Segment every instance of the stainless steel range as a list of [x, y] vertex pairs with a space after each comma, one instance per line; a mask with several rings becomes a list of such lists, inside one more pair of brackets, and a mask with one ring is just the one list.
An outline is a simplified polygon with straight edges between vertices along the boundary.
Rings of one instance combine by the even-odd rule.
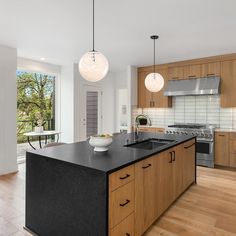
[[170, 134], [185, 135], [190, 135], [197, 136], [196, 152], [197, 154], [197, 165], [205, 166], [214, 168], [214, 131], [216, 127], [216, 126], [212, 125], [196, 124], [174, 124], [176, 125], [171, 125], [166, 129], [166, 133]]

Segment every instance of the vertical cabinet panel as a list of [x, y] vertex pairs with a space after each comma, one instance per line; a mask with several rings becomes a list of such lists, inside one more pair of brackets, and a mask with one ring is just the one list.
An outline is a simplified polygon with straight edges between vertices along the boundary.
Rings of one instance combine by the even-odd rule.
[[156, 180], [155, 176], [156, 172], [155, 165], [155, 160], [154, 162], [155, 157], [151, 157], [143, 161], [141, 161], [135, 164], [135, 235], [142, 235], [146, 230], [154, 221], [156, 216], [155, 217], [156, 192], [155, 188], [156, 186], [155, 182]]
[[169, 67], [168, 70], [168, 79], [171, 80], [178, 80], [183, 79], [184, 75], [183, 67], [179, 66], [180, 67]]
[[170, 97], [164, 96], [164, 90], [167, 85], [168, 79], [168, 72], [167, 68], [162, 68], [164, 69], [157, 69], [157, 72], [161, 74], [163, 76], [164, 80], [164, 86], [162, 90], [156, 93], [153, 93], [153, 107], [160, 108], [165, 108], [172, 107], [172, 98]]
[[188, 79], [201, 77], [201, 65], [186, 65], [188, 66], [184, 66], [184, 79]]
[[187, 142], [182, 145], [182, 155], [181, 153], [182, 158], [182, 162], [183, 182], [183, 190], [185, 190], [190, 184], [194, 182], [195, 178], [195, 140], [190, 140], [192, 141]]
[[146, 89], [145, 84], [145, 79], [148, 74], [148, 72], [138, 72], [138, 107], [145, 108], [151, 107], [152, 95], [152, 93]]
[[220, 76], [221, 67], [220, 62], [212, 62], [210, 63], [206, 63], [202, 65], [202, 77]]
[[236, 64], [236, 60], [231, 60], [229, 61], [225, 61], [221, 62], [221, 107], [227, 108], [228, 107], [236, 107]]
[[215, 163], [216, 165], [229, 166], [229, 134], [226, 132], [216, 132], [215, 135]]

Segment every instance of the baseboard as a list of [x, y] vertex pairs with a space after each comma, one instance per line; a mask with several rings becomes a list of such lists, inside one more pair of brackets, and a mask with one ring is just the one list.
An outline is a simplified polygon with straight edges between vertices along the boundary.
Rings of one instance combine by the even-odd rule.
[[16, 168], [11, 169], [2, 171], [0, 171], [0, 176], [3, 175], [11, 174], [19, 172], [18, 171], [18, 166], [17, 164]]

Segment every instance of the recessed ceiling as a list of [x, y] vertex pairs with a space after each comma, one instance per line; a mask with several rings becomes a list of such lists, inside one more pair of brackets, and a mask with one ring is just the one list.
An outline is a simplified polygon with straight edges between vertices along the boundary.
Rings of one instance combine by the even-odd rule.
[[[95, 0], [95, 49], [107, 56], [110, 64], [110, 70], [115, 71], [122, 70], [128, 65], [135, 65], [140, 66], [153, 64], [153, 42], [149, 37], [153, 34], [157, 34], [161, 37], [157, 42], [157, 64], [162, 63], [214, 55], [236, 52], [236, 0], [207, 0], [201, 1], [193, 0]], [[78, 62], [80, 57], [86, 52], [92, 48], [92, 0], [0, 0], [0, 44], [17, 47], [19, 56], [39, 60], [43, 57], [46, 62], [62, 65]]]

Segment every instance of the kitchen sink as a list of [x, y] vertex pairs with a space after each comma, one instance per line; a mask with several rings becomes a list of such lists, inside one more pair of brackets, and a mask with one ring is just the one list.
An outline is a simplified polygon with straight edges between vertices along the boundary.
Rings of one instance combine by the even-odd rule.
[[171, 143], [174, 142], [175, 142], [175, 140], [159, 139], [151, 138], [153, 139], [149, 139], [145, 140], [130, 144], [124, 145], [127, 147], [135, 148], [139, 149], [152, 150], [160, 147]]

